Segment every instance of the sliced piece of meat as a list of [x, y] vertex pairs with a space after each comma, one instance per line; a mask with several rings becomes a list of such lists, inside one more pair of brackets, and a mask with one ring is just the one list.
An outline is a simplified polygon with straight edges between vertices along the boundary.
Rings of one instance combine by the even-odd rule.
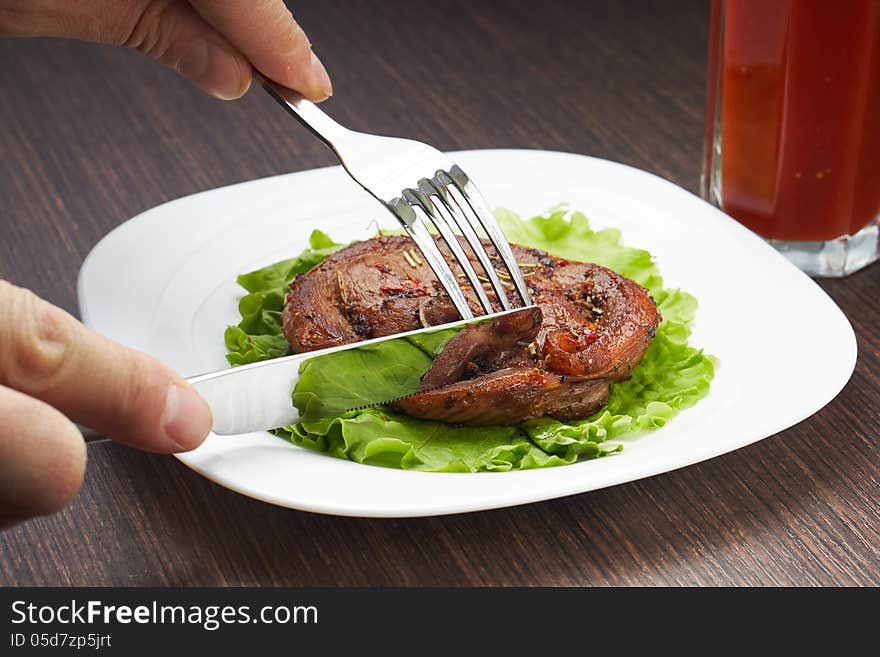
[[[400, 407], [415, 416], [468, 424], [495, 424], [503, 418], [505, 424], [514, 424], [526, 418], [549, 414], [567, 420], [585, 417], [596, 410], [596, 400], [607, 399], [607, 382], [626, 379], [649, 345], [661, 320], [653, 301], [641, 286], [601, 266], [551, 257], [542, 251], [511, 245], [542, 318], [539, 330], [509, 327], [493, 337], [480, 332], [479, 325], [467, 328], [451, 342], [426, 376], [425, 397], [406, 399]], [[284, 332], [295, 353], [442, 324], [458, 319], [457, 312], [437, 279], [407, 236], [385, 236], [347, 246], [292, 282], [282, 316]], [[462, 287], [475, 314], [482, 313], [475, 294], [463, 283]], [[438, 245], [464, 282], [443, 242]], [[496, 299], [487, 282], [486, 290], [497, 311]], [[499, 260], [493, 258], [497, 270], [504, 272]], [[512, 284], [508, 293], [516, 306]], [[471, 262], [479, 273], [479, 263], [472, 257]], [[475, 347], [488, 339], [486, 348]], [[477, 418], [481, 412], [491, 420]]]
[[518, 424], [524, 420], [549, 415], [563, 421], [583, 418], [600, 409], [607, 402], [608, 380], [600, 379], [575, 381], [534, 367], [517, 367], [498, 370], [473, 379], [460, 381], [447, 386], [407, 397], [394, 403], [394, 408], [414, 417], [475, 426], [510, 426]]
[[467, 326], [452, 338], [421, 380], [420, 392], [438, 388], [458, 381], [466, 377], [473, 378], [477, 375], [517, 364], [527, 364], [534, 367], [534, 358], [523, 359], [522, 355], [527, 353], [524, 348], [533, 341], [541, 327], [542, 315], [540, 308], [536, 307]]
[[539, 368], [532, 343], [542, 326], [542, 310], [535, 307], [466, 326], [449, 342], [424, 376], [418, 393], [392, 403], [394, 408], [419, 418], [474, 425], [513, 425], [527, 419], [550, 415], [560, 420], [582, 419], [597, 410], [608, 400], [608, 380], [558, 375]]

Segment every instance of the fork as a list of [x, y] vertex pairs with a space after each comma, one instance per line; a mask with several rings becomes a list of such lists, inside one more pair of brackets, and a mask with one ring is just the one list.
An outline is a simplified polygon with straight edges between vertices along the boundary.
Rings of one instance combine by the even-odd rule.
[[481, 231], [488, 237], [504, 266], [523, 305], [531, 305], [529, 290], [509, 244], [485, 199], [465, 172], [437, 149], [418, 141], [367, 134], [345, 128], [312, 103], [291, 90], [281, 87], [263, 78], [263, 88], [292, 115], [332, 150], [350, 176], [393, 214], [416, 244], [451, 299], [463, 319], [474, 318], [473, 313], [455, 275], [437, 245], [428, 228], [432, 224], [448, 247], [486, 314], [492, 314], [493, 309], [480, 276], [472, 265], [456, 235], [457, 228], [473, 252], [503, 309], [508, 311], [513, 307], [499, 275], [478, 235]]

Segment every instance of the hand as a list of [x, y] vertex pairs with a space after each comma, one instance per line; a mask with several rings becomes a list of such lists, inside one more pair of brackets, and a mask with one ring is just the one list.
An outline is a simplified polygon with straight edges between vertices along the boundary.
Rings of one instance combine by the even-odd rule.
[[[178, 374], [148, 356], [118, 345], [86, 329], [74, 318], [28, 292], [0, 280], [0, 455], [0, 527], [33, 515], [52, 512], [66, 505], [82, 484], [86, 457], [85, 444], [71, 419], [128, 445], [155, 452], [178, 452], [196, 448], [211, 429], [210, 408]], [[248, 90], [255, 68], [269, 78], [318, 102], [333, 93], [327, 72], [312, 51], [308, 39], [280, 0], [0, 0], [0, 36], [59, 36], [132, 47], [180, 73], [214, 96], [225, 99], [238, 98]]]
[[158, 361], [91, 332], [71, 316], [29, 292], [0, 280], [0, 483], [0, 527], [30, 516], [53, 512], [65, 506], [80, 488], [86, 460], [85, 443], [72, 420], [134, 447], [157, 452], [179, 452], [195, 448], [204, 440], [212, 424], [209, 407], [186, 381]]
[[0, 0], [0, 36], [58, 36], [131, 47], [164, 64], [191, 80], [208, 93], [223, 99], [239, 98], [248, 90], [255, 68], [267, 77], [315, 101], [323, 100], [332, 94], [332, 86], [326, 70], [312, 51], [307, 37], [281, 0]]

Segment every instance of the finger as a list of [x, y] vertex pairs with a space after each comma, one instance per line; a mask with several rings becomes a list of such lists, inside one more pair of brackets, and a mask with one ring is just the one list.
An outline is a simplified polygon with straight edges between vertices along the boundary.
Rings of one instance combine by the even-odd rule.
[[72, 2], [61, 0], [31, 0], [20, 5], [13, 19], [5, 19], [0, 11], [0, 33], [15, 36], [62, 36], [131, 47], [164, 64], [192, 81], [205, 91], [221, 99], [238, 98], [246, 92], [252, 79], [252, 70], [247, 58], [193, 10], [185, 0], [92, 0], [88, 2]]
[[87, 329], [71, 316], [25, 290], [0, 281], [0, 308], [4, 309], [0, 329], [0, 383], [48, 403], [76, 422], [92, 428], [120, 442], [151, 451], [162, 452], [179, 452], [196, 448], [209, 432], [212, 421], [208, 405], [188, 383], [172, 370], [147, 355], [122, 346]]
[[310, 100], [321, 101], [332, 95], [332, 84], [324, 66], [313, 52], [307, 36], [281, 0], [190, 0], [190, 3], [201, 16], [235, 45], [262, 74], [283, 85], [297, 91]]
[[204, 90], [221, 99], [237, 99], [246, 92], [252, 80], [252, 70], [249, 62], [230, 42], [215, 30], [186, 3], [181, 0], [155, 0], [149, 3], [123, 44], [136, 49], [170, 67], [194, 82]]
[[133, 48], [173, 69], [196, 84], [205, 91], [221, 99], [232, 99], [240, 97], [247, 91], [252, 79], [252, 70], [247, 58], [242, 54], [193, 10], [187, 3], [180, 0], [153, 0], [141, 11], [126, 38], [121, 44]]
[[86, 451], [84, 442], [77, 428], [59, 412], [47, 404], [0, 385], [0, 415], [3, 419], [0, 429], [0, 527], [31, 516], [52, 513], [66, 506], [79, 490], [85, 469]]

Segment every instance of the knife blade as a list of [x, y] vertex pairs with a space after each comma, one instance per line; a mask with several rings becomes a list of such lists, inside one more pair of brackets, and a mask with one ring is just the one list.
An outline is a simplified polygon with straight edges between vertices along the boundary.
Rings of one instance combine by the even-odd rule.
[[[300, 412], [294, 405], [292, 396], [304, 367], [309, 361], [334, 354], [370, 349], [375, 345], [403, 340], [408, 342], [415, 336], [423, 336], [526, 311], [531, 312], [534, 306], [512, 310], [398, 334], [250, 364], [191, 377], [187, 379], [208, 402], [213, 414], [213, 432], [219, 435], [236, 435], [288, 426], [300, 421]], [[398, 400], [404, 396], [418, 392], [418, 382], [414, 382], [413, 390], [407, 390], [391, 399], [383, 398], [378, 391], [376, 399], [360, 399], [358, 404], [341, 412], [380, 405]], [[340, 372], [341, 377], [348, 374]]]

